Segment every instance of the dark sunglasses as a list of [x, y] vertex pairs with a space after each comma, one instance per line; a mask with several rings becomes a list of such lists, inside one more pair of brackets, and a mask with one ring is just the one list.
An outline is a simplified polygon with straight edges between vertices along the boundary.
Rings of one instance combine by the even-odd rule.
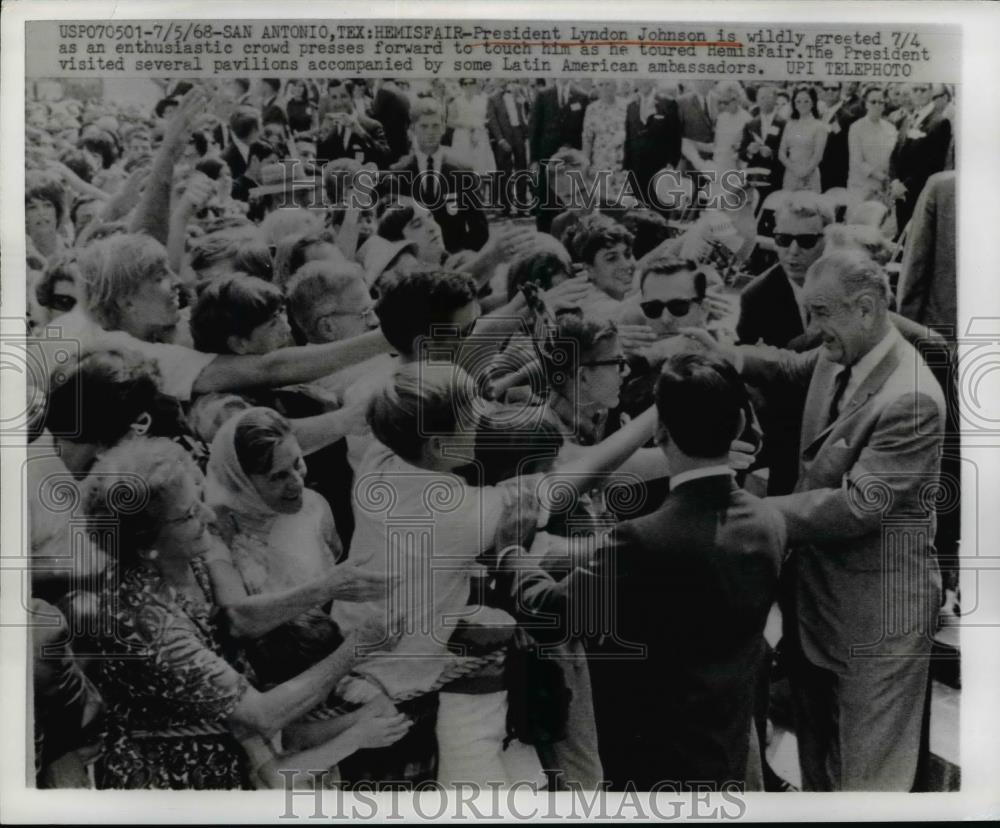
[[640, 307], [644, 315], [650, 319], [660, 319], [665, 308], [673, 317], [682, 317], [687, 315], [690, 311], [692, 304], [700, 304], [704, 301], [704, 297], [696, 297], [691, 299], [675, 299], [667, 301], [659, 300], [652, 300], [641, 302]]
[[629, 370], [628, 362], [625, 356], [619, 356], [612, 359], [592, 361], [581, 363], [581, 367], [591, 367], [608, 366], [617, 365], [620, 374], [626, 374]]
[[50, 298], [49, 307], [52, 310], [57, 311], [62, 313], [67, 312], [73, 309], [77, 303], [77, 299], [73, 296], [61, 295], [54, 295]]
[[840, 87], [835, 85], [831, 86], [829, 85], [825, 85], [821, 88], [825, 91], [840, 91]]
[[799, 234], [775, 233], [773, 239], [776, 246], [784, 248], [790, 246], [794, 240], [801, 249], [808, 250], [814, 248], [818, 242], [822, 239], [822, 234]]

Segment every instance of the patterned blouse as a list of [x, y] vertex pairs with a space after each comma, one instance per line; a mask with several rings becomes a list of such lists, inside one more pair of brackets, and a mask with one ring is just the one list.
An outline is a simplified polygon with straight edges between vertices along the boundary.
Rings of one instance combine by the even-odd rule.
[[590, 163], [592, 172], [608, 170], [613, 178], [623, 170], [626, 129], [626, 101], [618, 98], [610, 105], [599, 99], [590, 103], [585, 112], [583, 127], [582, 143], [583, 151]]
[[107, 633], [101, 641], [105, 657], [100, 661], [98, 680], [108, 706], [107, 731], [104, 735], [104, 753], [97, 767], [96, 779], [98, 788], [163, 789], [227, 789], [251, 787], [244, 751], [224, 725], [250, 685], [250, 676], [236, 668], [241, 659], [220, 628], [218, 611], [211, 601], [211, 590], [204, 568], [197, 562], [191, 564], [207, 601], [199, 603], [162, 584], [159, 574], [143, 566], [128, 574], [105, 611]]

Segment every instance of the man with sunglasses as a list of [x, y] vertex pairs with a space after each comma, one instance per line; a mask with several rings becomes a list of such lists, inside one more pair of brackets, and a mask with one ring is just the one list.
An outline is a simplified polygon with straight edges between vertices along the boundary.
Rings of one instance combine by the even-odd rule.
[[912, 215], [918, 198], [928, 178], [944, 169], [952, 136], [951, 122], [944, 112], [952, 98], [944, 85], [919, 82], [910, 86], [915, 111], [900, 123], [896, 145], [890, 159], [890, 192], [896, 204], [897, 225], [901, 233]]

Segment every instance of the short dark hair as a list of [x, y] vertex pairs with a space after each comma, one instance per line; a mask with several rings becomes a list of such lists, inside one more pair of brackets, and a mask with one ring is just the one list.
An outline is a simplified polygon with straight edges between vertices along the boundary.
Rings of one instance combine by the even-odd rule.
[[82, 149], [86, 149], [101, 156], [103, 169], [107, 169], [114, 163], [117, 158], [117, 151], [113, 137], [104, 131], [96, 134], [91, 135], [81, 138], [78, 142], [78, 146]]
[[471, 278], [462, 273], [436, 270], [418, 270], [387, 285], [384, 289], [376, 308], [383, 334], [393, 347], [401, 353], [411, 355], [413, 351], [413, 341], [418, 337], [430, 335], [433, 327], [447, 319], [450, 314], [476, 300], [477, 296], [476, 286]]
[[519, 408], [506, 415], [503, 409], [483, 416], [477, 424], [474, 449], [475, 467], [470, 476], [474, 485], [493, 485], [523, 475], [549, 471], [563, 446], [564, 439], [559, 427], [548, 421], [518, 416]]
[[249, 146], [248, 153], [248, 162], [256, 158], [263, 161], [271, 155], [280, 156], [280, 151], [269, 142], [261, 140], [256, 140]]
[[232, 354], [228, 341], [231, 336], [245, 337], [251, 334], [254, 329], [270, 320], [284, 306], [284, 296], [281, 290], [274, 285], [261, 279], [241, 274], [228, 274], [212, 280], [204, 286], [191, 312], [190, 326], [195, 348], [205, 353]]
[[254, 130], [260, 130], [260, 119], [256, 109], [248, 106], [240, 106], [230, 115], [229, 125], [235, 137], [242, 141], [246, 141], [251, 136]]
[[213, 181], [217, 181], [224, 170], [227, 166], [226, 162], [216, 157], [208, 157], [198, 161], [195, 166], [195, 170], [204, 174]]
[[68, 149], [62, 153], [59, 160], [83, 181], [87, 183], [91, 182], [94, 173], [88, 160], [81, 150], [77, 149]]
[[159, 118], [163, 118], [167, 110], [167, 109], [179, 106], [179, 102], [176, 97], [168, 96], [156, 102], [154, 109], [155, 116]]
[[672, 236], [669, 224], [663, 216], [651, 210], [645, 209], [629, 209], [619, 220], [622, 225], [633, 234], [633, 253], [636, 258], [640, 258], [658, 246]]
[[602, 214], [598, 213], [583, 217], [577, 226], [569, 233], [568, 248], [575, 262], [591, 265], [599, 251], [624, 244], [631, 250], [634, 239], [631, 233], [621, 224]]
[[33, 201], [40, 200], [46, 201], [52, 204], [56, 213], [56, 223], [61, 224], [65, 211], [65, 204], [66, 192], [61, 182], [50, 174], [39, 171], [29, 171], [25, 177], [25, 206]]
[[537, 284], [543, 291], [553, 288], [553, 281], [556, 276], [561, 275], [571, 278], [573, 276], [572, 265], [567, 255], [561, 255], [554, 250], [543, 249], [525, 253], [517, 257], [510, 265], [507, 276], [507, 295], [508, 301], [512, 300], [521, 287], [530, 282]]
[[659, 275], [670, 276], [683, 271], [695, 271], [695, 287], [699, 297], [704, 297], [707, 291], [707, 276], [700, 268], [699, 264], [692, 260], [674, 256], [662, 256], [644, 264], [641, 270], [639, 286], [641, 292], [649, 275]]
[[50, 432], [71, 442], [110, 446], [119, 442], [128, 432], [132, 424], [143, 414], [152, 412], [159, 396], [159, 376], [155, 365], [136, 352], [125, 350], [98, 350], [84, 355], [61, 383], [54, 380], [49, 390], [45, 425]]
[[234, 442], [237, 459], [244, 473], [248, 475], [268, 473], [273, 465], [274, 452], [277, 446], [293, 433], [289, 421], [276, 411], [266, 408], [256, 408], [237, 415], [239, 419], [235, 429]]
[[404, 237], [404, 228], [414, 218], [415, 210], [412, 205], [405, 205], [395, 202], [387, 205], [382, 213], [377, 225], [376, 234], [381, 237], [390, 241], [401, 241]]
[[51, 308], [53, 297], [53, 289], [56, 283], [63, 281], [69, 281], [76, 287], [82, 286], [82, 278], [76, 260], [75, 253], [71, 253], [53, 260], [48, 263], [42, 276], [35, 286], [35, 296], [38, 302], [42, 307]]
[[685, 455], [700, 458], [715, 458], [727, 455], [731, 443], [738, 435], [742, 414], [749, 405], [747, 392], [736, 370], [727, 362], [714, 356], [687, 353], [673, 356], [667, 359], [663, 366], [655, 387], [655, 399], [660, 422], [669, 433], [669, 437]]
[[277, 78], [261, 78], [261, 81], [271, 88], [275, 92], [280, 91], [281, 87], [281, 80]]

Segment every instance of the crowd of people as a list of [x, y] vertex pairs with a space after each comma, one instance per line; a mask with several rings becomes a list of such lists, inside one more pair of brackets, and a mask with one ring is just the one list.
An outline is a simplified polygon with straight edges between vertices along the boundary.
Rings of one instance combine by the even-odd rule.
[[[789, 790], [766, 761], [769, 685], [777, 670], [788, 677], [804, 789], [911, 791], [926, 744], [930, 649], [944, 595], [955, 596], [956, 509], [934, 508], [949, 477], [950, 374], [944, 368], [956, 332], [953, 89], [939, 84], [558, 80], [234, 79], [224, 84], [168, 80], [148, 112], [102, 97], [27, 100], [25, 192], [29, 343], [36, 353], [28, 471], [36, 773], [39, 787], [195, 789], [436, 782], [652, 790], [696, 784]], [[776, 655], [763, 633], [776, 604], [785, 629]]]

